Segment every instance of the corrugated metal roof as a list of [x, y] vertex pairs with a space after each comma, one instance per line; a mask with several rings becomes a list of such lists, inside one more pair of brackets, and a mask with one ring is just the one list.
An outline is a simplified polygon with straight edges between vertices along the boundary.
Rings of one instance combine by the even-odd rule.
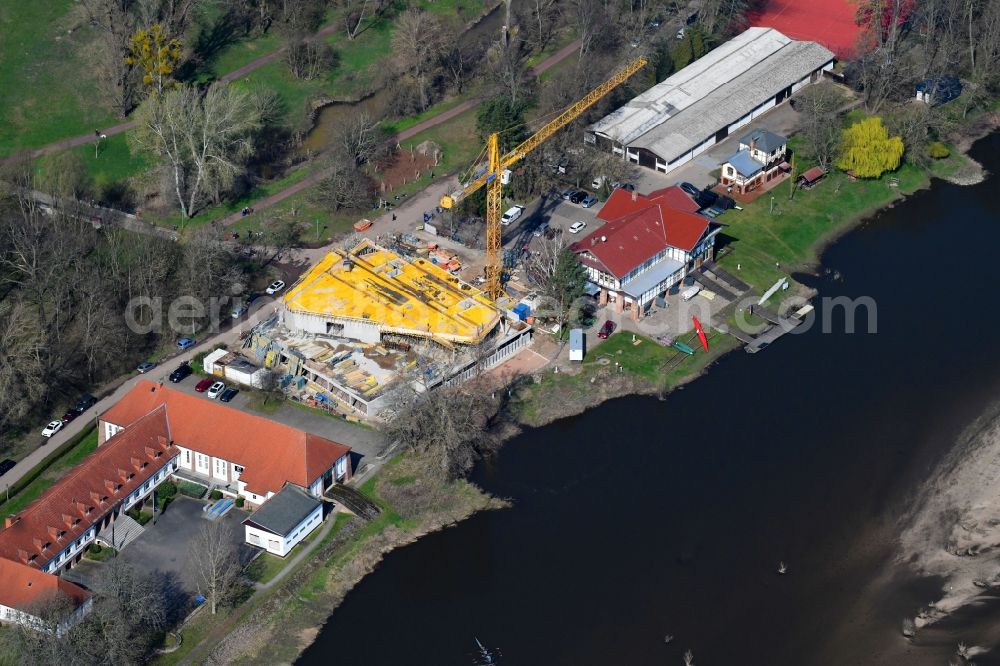
[[623, 144], [646, 148], [670, 162], [726, 126], [746, 115], [769, 98], [833, 59], [833, 53], [814, 42], [796, 41], [771, 28], [751, 28], [718, 47], [591, 126], [590, 130]]
[[763, 169], [764, 165], [751, 157], [749, 150], [744, 149], [731, 156], [727, 161], [740, 175], [746, 178], [754, 175]]

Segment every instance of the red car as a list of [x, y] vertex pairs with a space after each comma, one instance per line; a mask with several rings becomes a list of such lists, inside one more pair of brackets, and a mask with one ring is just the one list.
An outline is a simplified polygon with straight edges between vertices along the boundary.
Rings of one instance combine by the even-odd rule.
[[194, 389], [198, 392], [204, 392], [213, 384], [214, 380], [209, 378], [205, 378], [198, 382]]
[[607, 339], [615, 330], [616, 326], [614, 322], [608, 319], [603, 325], [598, 333], [598, 337], [602, 339]]

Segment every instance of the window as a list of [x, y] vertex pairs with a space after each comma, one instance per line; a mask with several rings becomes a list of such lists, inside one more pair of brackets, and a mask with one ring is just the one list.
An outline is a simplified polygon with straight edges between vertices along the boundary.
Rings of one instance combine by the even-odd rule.
[[191, 451], [187, 450], [185, 452], [185, 464], [189, 465], [191, 461], [190, 452]]
[[280, 546], [279, 541], [277, 540], [271, 539], [268, 543], [268, 549], [273, 550], [279, 550]]
[[244, 471], [244, 467], [239, 465], [234, 465], [234, 470], [238, 473], [243, 473]]

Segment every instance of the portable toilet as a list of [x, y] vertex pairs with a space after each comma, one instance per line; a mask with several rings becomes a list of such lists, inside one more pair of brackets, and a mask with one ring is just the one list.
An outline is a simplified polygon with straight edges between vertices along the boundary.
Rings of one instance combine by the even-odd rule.
[[569, 361], [583, 361], [585, 349], [584, 348], [584, 331], [580, 328], [575, 328], [570, 330], [569, 347]]

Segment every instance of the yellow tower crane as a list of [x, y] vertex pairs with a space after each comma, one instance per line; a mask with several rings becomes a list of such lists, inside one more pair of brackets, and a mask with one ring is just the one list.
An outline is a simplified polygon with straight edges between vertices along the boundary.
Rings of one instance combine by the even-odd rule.
[[559, 130], [578, 117], [588, 108], [647, 64], [647, 60], [640, 56], [629, 63], [610, 78], [564, 110], [530, 137], [504, 155], [500, 155], [498, 133], [489, 134], [487, 145], [487, 163], [485, 171], [461, 189], [441, 199], [441, 208], [450, 209], [456, 204], [485, 185], [487, 190], [486, 230], [487, 234], [485, 275], [487, 293], [494, 299], [502, 296], [501, 234], [502, 185], [509, 182], [510, 167], [520, 160]]

